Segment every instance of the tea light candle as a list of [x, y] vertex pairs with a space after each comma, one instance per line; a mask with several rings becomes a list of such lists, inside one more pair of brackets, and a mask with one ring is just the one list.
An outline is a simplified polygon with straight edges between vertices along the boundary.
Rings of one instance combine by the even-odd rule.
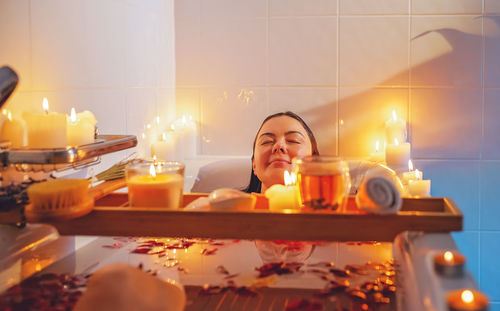
[[24, 146], [24, 127], [23, 123], [19, 120], [13, 118], [11, 112], [7, 112], [7, 119], [3, 122], [0, 134], [0, 140], [5, 140], [10, 141], [13, 148], [18, 148]]
[[410, 158], [410, 143], [404, 143], [400, 144], [399, 140], [395, 139], [393, 144], [388, 144], [386, 147], [385, 153], [387, 166], [395, 170], [402, 169], [406, 166]]
[[381, 150], [380, 149], [380, 142], [378, 141], [376, 141], [375, 146], [375, 151], [371, 153], [370, 157], [370, 161], [378, 163], [382, 163], [385, 162], [385, 153]]
[[272, 186], [265, 191], [265, 196], [269, 201], [269, 210], [274, 211], [280, 211], [288, 209], [299, 209], [300, 207], [298, 189], [295, 183], [296, 178], [294, 173], [290, 174], [288, 171], [284, 171], [284, 177], [285, 185], [277, 184]]
[[487, 311], [489, 308], [489, 302], [488, 298], [484, 294], [479, 291], [470, 289], [460, 289], [449, 292], [447, 300], [448, 306], [448, 311]]
[[27, 135], [28, 139], [27, 144], [29, 148], [65, 148], [67, 145], [67, 126], [66, 115], [61, 113], [49, 112], [49, 107], [47, 99], [45, 97], [42, 104], [44, 112], [43, 114], [25, 113], [24, 117], [27, 127]]
[[437, 273], [442, 276], [447, 277], [463, 277], [464, 273], [466, 258], [462, 255], [458, 253], [454, 253], [450, 251], [446, 251], [446, 252], [439, 254], [434, 257], [434, 268]]
[[410, 180], [422, 180], [423, 178], [423, 173], [417, 169], [413, 170], [413, 164], [411, 159], [410, 161], [409, 159], [408, 164], [409, 171], [402, 174], [402, 181], [404, 185], [407, 185], [408, 184]]
[[408, 192], [410, 196], [417, 197], [430, 197], [431, 189], [431, 180], [410, 180], [407, 186]]
[[174, 209], [178, 208], [182, 205], [183, 185], [183, 177], [178, 174], [156, 174], [155, 166], [151, 163], [149, 175], [138, 175], [132, 176], [127, 180], [127, 184], [129, 193], [129, 202], [130, 206], [139, 207], [160, 207]]
[[93, 114], [89, 111], [85, 111], [81, 113], [76, 114], [74, 108], [72, 108], [70, 116], [67, 119], [67, 135], [68, 145], [73, 146], [78, 146], [93, 143], [94, 141], [95, 129], [95, 125], [97, 122]]
[[395, 141], [396, 139], [401, 142], [405, 142], [407, 137], [406, 121], [398, 118], [396, 113], [393, 109], [392, 114], [392, 118], [387, 121], [386, 122], [385, 126], [386, 132], [386, 141], [389, 142]]
[[153, 142], [151, 146], [151, 152], [152, 156], [158, 158], [156, 159], [167, 161], [171, 161], [175, 159], [176, 155], [175, 142], [175, 138], [173, 133], [162, 133], [160, 141]]

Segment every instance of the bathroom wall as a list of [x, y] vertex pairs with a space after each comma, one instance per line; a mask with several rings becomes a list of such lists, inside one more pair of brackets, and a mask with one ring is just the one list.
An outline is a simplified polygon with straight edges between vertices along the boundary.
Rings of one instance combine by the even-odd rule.
[[[173, 0], [122, 0], [0, 0], [0, 66], [9, 65], [17, 71], [21, 80], [16, 91], [4, 108], [11, 110], [14, 116], [20, 118], [23, 111], [42, 111], [42, 98], [47, 96], [50, 110], [69, 114], [72, 107], [78, 111], [91, 110], [99, 121], [97, 125], [101, 134], [129, 134], [140, 135], [146, 125], [160, 115], [164, 123], [175, 118], [175, 77]], [[124, 158], [134, 151], [129, 150], [104, 156], [102, 165], [94, 167], [94, 171], [99, 171]]]
[[500, 206], [496, 195], [500, 172], [500, 11], [500, 0], [266, 0], [239, 1], [223, 0], [179, 0], [175, 3], [176, 97], [176, 112], [193, 114], [201, 123], [200, 150], [201, 155], [250, 155], [253, 138], [263, 118], [274, 111], [291, 110], [301, 114], [311, 126], [318, 137], [321, 152], [352, 158], [367, 157], [374, 148], [376, 139], [383, 139], [384, 124], [393, 108], [409, 122], [409, 138], [416, 167], [424, 171], [424, 177], [432, 179], [432, 195], [451, 197], [465, 214], [465, 231], [454, 235], [461, 250], [468, 258], [468, 266], [484, 290], [493, 300], [493, 310], [500, 310], [500, 288], [496, 285], [500, 275], [497, 259], [500, 255]]

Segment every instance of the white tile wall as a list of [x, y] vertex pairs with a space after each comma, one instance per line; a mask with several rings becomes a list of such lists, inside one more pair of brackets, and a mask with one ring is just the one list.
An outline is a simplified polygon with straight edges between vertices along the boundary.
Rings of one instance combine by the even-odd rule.
[[490, 14], [495, 14], [500, 13], [500, 2], [496, 0], [484, 0], [485, 4], [485, 13]]
[[482, 13], [482, 0], [415, 0], [411, 1], [412, 7], [412, 14], [461, 14]]
[[481, 19], [473, 15], [465, 16], [416, 16], [412, 18], [411, 43], [411, 80], [413, 86], [452, 86], [477, 87], [481, 86], [482, 64], [482, 56]]
[[410, 118], [412, 150], [413, 158], [465, 159], [479, 159], [481, 143], [481, 90], [473, 88], [461, 89], [457, 88], [411, 89], [411, 103]]
[[337, 14], [337, 0], [269, 0], [269, 10], [271, 16], [329, 16]]
[[408, 81], [408, 17], [394, 17], [390, 16], [378, 17], [367, 16], [357, 17], [340, 17], [339, 62], [340, 86], [408, 86]]
[[367, 0], [340, 0], [340, 15], [390, 15], [394, 14], [403, 15], [407, 15], [409, 11], [409, 1], [405, 0], [381, 0], [377, 1]]
[[491, 89], [487, 88], [484, 92], [484, 120], [482, 142], [482, 155], [483, 159], [493, 159], [500, 160], [500, 122], [497, 121], [500, 119], [500, 89]]
[[331, 86], [337, 84], [337, 30], [337, 17], [325, 17], [317, 18], [305, 17], [303, 18], [278, 18], [269, 20], [269, 83], [274, 86], [288, 85], [305, 86]]
[[484, 23], [485, 47], [485, 64], [484, 83], [485, 87], [500, 87], [500, 58], [497, 56], [500, 55], [500, 16], [486, 16], [482, 18]]

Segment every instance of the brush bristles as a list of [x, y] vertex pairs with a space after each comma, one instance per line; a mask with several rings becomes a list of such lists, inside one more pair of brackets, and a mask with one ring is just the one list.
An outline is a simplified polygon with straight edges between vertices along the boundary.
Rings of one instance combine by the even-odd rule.
[[30, 202], [33, 206], [34, 209], [43, 210], [54, 210], [67, 208], [79, 204], [88, 199], [89, 187], [89, 181], [85, 179], [57, 179], [55, 180], [51, 180], [30, 186], [27, 190]]

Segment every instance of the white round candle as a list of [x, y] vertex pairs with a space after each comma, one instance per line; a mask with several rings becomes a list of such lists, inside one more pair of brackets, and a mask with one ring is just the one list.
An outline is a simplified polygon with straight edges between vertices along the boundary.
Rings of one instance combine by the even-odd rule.
[[387, 121], [385, 125], [387, 142], [392, 142], [396, 140], [396, 139], [400, 142], [405, 142], [407, 138], [407, 136], [406, 121], [402, 119], [398, 118], [395, 111], [393, 111], [392, 114], [392, 118]]
[[27, 134], [27, 144], [29, 148], [65, 148], [67, 145], [67, 128], [66, 115], [61, 113], [48, 112], [48, 103], [46, 98], [44, 98], [43, 105], [45, 113], [41, 114], [31, 113], [25, 113], [23, 117], [26, 122]]
[[408, 184], [408, 192], [410, 196], [417, 197], [430, 197], [431, 195], [431, 180], [410, 180]]
[[89, 111], [85, 111], [81, 113], [76, 114], [74, 108], [71, 109], [71, 115], [67, 119], [67, 141], [68, 145], [73, 146], [77, 146], [89, 144], [94, 142], [95, 129], [95, 125], [97, 122], [93, 114]]
[[395, 144], [388, 144], [386, 147], [386, 153], [385, 151], [386, 158], [386, 162], [389, 167], [396, 170], [404, 170], [407, 166], [407, 164], [410, 158], [410, 150], [411, 148], [410, 143], [404, 143], [400, 144], [396, 142]]
[[151, 145], [151, 155], [159, 160], [170, 161], [176, 160], [175, 138], [173, 133], [163, 133], [160, 141], [153, 142]]

